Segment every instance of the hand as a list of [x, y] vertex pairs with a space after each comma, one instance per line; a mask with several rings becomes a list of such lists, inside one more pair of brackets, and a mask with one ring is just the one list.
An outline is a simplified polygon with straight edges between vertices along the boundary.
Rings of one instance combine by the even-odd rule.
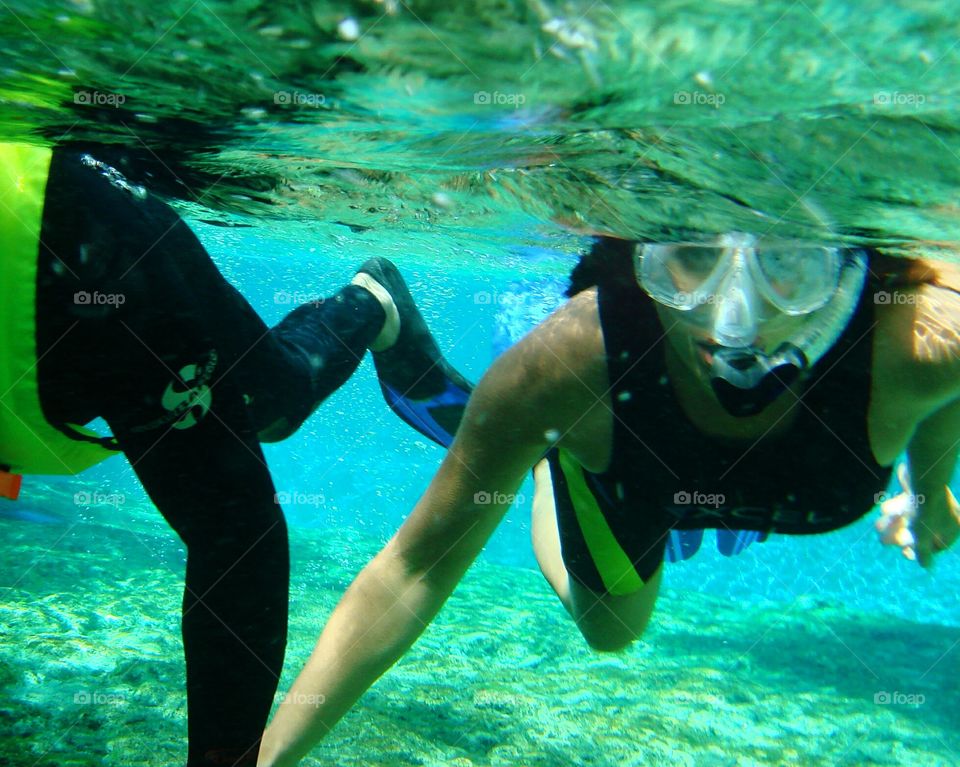
[[905, 557], [918, 563], [925, 568], [930, 566], [933, 556], [949, 548], [960, 535], [960, 506], [949, 487], [944, 486], [944, 494], [929, 499], [913, 493], [907, 463], [900, 463], [897, 472], [898, 480], [903, 491], [881, 503], [881, 517], [875, 522], [883, 544], [899, 546]]
[[944, 486], [944, 494], [919, 505], [917, 518], [913, 524], [914, 548], [917, 560], [924, 568], [929, 567], [932, 563], [933, 556], [947, 550], [955, 543], [960, 533], [960, 505], [949, 487]]

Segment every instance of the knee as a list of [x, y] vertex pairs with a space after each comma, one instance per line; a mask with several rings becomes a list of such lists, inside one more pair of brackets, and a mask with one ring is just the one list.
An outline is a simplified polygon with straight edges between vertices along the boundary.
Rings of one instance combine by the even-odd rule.
[[262, 443], [274, 443], [282, 441], [286, 439], [296, 431], [299, 425], [292, 425], [285, 416], [280, 418], [263, 428], [258, 433], [258, 441]]
[[627, 648], [644, 634], [652, 614], [652, 601], [647, 599], [650, 593], [625, 598], [607, 596], [594, 599], [588, 610], [584, 608], [582, 598], [575, 600], [577, 609], [573, 612], [579, 630], [591, 648], [599, 652], [617, 652]]
[[643, 633], [643, 627], [638, 631], [631, 631], [626, 626], [618, 630], [607, 628], [602, 630], [595, 627], [588, 627], [580, 626], [581, 633], [591, 649], [597, 652], [612, 653], [623, 651], [630, 647]]
[[204, 561], [212, 565], [233, 568], [244, 568], [256, 562], [260, 567], [266, 561], [286, 559], [288, 549], [288, 537], [286, 523], [280, 507], [274, 503], [238, 503], [230, 506], [233, 511], [227, 514], [228, 522], [220, 515], [213, 519], [204, 520], [202, 524], [196, 524], [186, 531], [178, 531], [187, 547], [190, 560], [194, 562]]

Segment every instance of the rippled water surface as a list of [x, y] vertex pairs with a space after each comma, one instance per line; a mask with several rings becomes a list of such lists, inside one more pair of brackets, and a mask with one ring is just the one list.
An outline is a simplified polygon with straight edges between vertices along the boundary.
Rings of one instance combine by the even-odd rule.
[[711, 232], [734, 228], [793, 236], [832, 236], [884, 244], [897, 252], [938, 251], [957, 240], [959, 20], [951, 3], [918, 0], [649, 2], [261, 2], [254, 0], [176, 0], [164, 3], [16, 0], [0, 11], [5, 54], [0, 96], [0, 134], [112, 143], [132, 149], [167, 192], [218, 212], [324, 222], [341, 220], [356, 226], [441, 227], [440, 231], [497, 241], [507, 220], [536, 240], [573, 230], [664, 237], [681, 228]]

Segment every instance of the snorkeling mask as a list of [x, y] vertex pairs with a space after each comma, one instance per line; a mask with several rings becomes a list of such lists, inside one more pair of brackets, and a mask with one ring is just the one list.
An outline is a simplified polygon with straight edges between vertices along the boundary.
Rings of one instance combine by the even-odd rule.
[[[691, 322], [709, 330], [714, 343], [708, 347], [712, 357], [710, 383], [721, 405], [734, 416], [743, 417], [758, 414], [808, 370], [826, 353], [839, 337], [856, 309], [866, 278], [866, 258], [864, 253], [805, 243], [774, 243], [765, 247], [750, 234], [732, 233], [722, 236], [717, 244], [644, 244], [635, 254], [636, 277], [643, 288], [658, 303], [689, 314]], [[779, 314], [802, 316], [818, 312], [792, 341], [784, 342], [770, 354], [755, 346], [759, 324]]]

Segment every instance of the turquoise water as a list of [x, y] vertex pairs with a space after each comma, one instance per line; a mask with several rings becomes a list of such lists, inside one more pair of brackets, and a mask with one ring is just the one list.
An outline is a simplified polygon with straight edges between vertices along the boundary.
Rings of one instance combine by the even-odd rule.
[[[0, 93], [0, 136], [118, 143], [142, 156], [145, 178], [183, 211], [221, 269], [271, 324], [300, 296], [324, 295], [341, 286], [368, 255], [386, 255], [399, 263], [450, 361], [475, 381], [499, 351], [556, 306], [586, 229], [668, 237], [674, 231], [740, 229], [868, 242], [895, 253], [956, 258], [960, 158], [958, 21], [948, 2], [842, 2], [468, 3], [307, 2], [19, 2], [0, 7], [5, 57]], [[635, 647], [618, 657], [591, 654], [535, 569], [529, 547], [529, 483], [477, 566], [419, 644], [370, 692], [306, 763], [355, 765], [960, 765], [956, 692], [960, 638], [960, 563], [950, 551], [929, 574], [877, 545], [870, 518], [836, 534], [800, 539], [775, 538], [735, 559], [720, 558], [708, 542], [693, 561], [670, 567], [652, 630]], [[20, 504], [0, 506], [4, 545], [0, 602], [0, 763], [15, 765], [174, 764], [182, 753], [185, 713], [178, 622], [183, 552], [119, 457], [75, 479], [28, 478]], [[357, 570], [394, 531], [428, 482], [443, 455], [388, 413], [368, 362], [295, 436], [265, 450], [293, 530], [291, 640], [281, 690], [288, 686], [328, 613]], [[349, 18], [363, 36], [351, 41]]]
[[[800, 539], [775, 538], [732, 560], [718, 556], [708, 541], [692, 561], [670, 567], [654, 625], [642, 642], [620, 657], [591, 653], [535, 568], [529, 548], [529, 483], [479, 563], [415, 649], [365, 697], [306, 764], [378, 765], [767, 764], [837, 765], [956, 764], [955, 646], [960, 638], [960, 615], [956, 607], [960, 568], [949, 553], [931, 575], [878, 546], [870, 519], [831, 535]], [[0, 743], [0, 755], [11, 765], [176, 764], [185, 714], [178, 622], [183, 551], [118, 457], [76, 479], [28, 479], [18, 510], [0, 513], [6, 549], [0, 715], [10, 736]], [[293, 557], [291, 638], [282, 690], [305, 658], [325, 617], [356, 573], [401, 522], [438, 464], [442, 452], [413, 433], [384, 408], [369, 362], [293, 438], [265, 449], [278, 491], [287, 493]], [[474, 378], [486, 368], [507, 334], [516, 334], [559, 301], [558, 284], [524, 261], [504, 277], [397, 253], [428, 319], [455, 364]], [[323, 294], [338, 286], [369, 247], [353, 237], [349, 254], [328, 243], [292, 245], [265, 232], [193, 224], [216, 260], [270, 322], [284, 315], [284, 290]], [[923, 696], [923, 705], [876, 704], [882, 693]], [[491, 303], [473, 303], [489, 292]]]

